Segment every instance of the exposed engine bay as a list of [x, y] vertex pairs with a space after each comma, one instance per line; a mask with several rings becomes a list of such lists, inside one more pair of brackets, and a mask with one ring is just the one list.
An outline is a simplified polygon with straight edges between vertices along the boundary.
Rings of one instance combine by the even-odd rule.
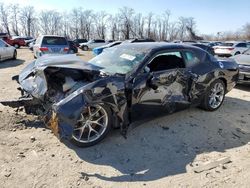
[[58, 102], [66, 97], [72, 93], [79, 88], [98, 79], [102, 77], [99, 71], [94, 71], [71, 69], [65, 68], [51, 67], [47, 67], [44, 71], [44, 75], [46, 79], [47, 86], [47, 90], [45, 94], [42, 98], [38, 99], [44, 101], [41, 104], [39, 109], [37, 108], [38, 106], [33, 107], [33, 109], [30, 108], [30, 106], [26, 109], [25, 109], [27, 113], [31, 113], [37, 115], [42, 115], [47, 114], [53, 104]]

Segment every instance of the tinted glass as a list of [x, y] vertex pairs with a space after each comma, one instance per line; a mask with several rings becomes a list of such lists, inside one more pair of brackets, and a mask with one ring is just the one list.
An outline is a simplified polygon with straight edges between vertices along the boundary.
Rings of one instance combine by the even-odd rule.
[[67, 45], [67, 42], [65, 38], [63, 37], [44, 37], [42, 43], [42, 45]]
[[237, 47], [245, 47], [243, 48], [247, 47], [246, 43], [240, 43], [235, 46]]
[[230, 47], [234, 45], [234, 43], [223, 43], [219, 46], [226, 46]]
[[193, 52], [187, 51], [188, 52], [184, 52], [186, 60], [186, 67], [190, 67], [195, 65], [199, 63], [200, 61], [198, 57], [196, 57], [196, 56]]
[[0, 47], [4, 47], [5, 45], [5, 44], [1, 39], [0, 41]]

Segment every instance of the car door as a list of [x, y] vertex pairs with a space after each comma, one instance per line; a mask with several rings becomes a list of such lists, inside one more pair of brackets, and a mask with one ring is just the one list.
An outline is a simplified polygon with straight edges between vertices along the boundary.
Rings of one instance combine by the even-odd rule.
[[14, 52], [13, 47], [9, 45], [6, 43], [5, 42], [6, 55], [7, 57], [5, 58], [12, 58], [14, 54]]
[[161, 115], [166, 113], [170, 113], [188, 107], [190, 104], [189, 99], [190, 81], [190, 77], [188, 71], [185, 67], [184, 59], [180, 51], [165, 51], [155, 55], [147, 64], [143, 72], [139, 74], [135, 79], [134, 82], [132, 98], [132, 119], [135, 120], [142, 118], [153, 116]]
[[6, 59], [7, 55], [6, 57], [7, 54], [5, 44], [1, 39], [0, 42], [0, 60], [2, 60]]
[[237, 47], [236, 51], [240, 51], [238, 52], [243, 53], [246, 49], [247, 51], [247, 43], [240, 43], [235, 46]]

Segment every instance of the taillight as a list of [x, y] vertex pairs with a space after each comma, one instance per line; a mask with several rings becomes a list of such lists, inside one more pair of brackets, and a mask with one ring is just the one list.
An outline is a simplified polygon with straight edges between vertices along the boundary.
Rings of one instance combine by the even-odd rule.
[[228, 50], [232, 51], [233, 50], [235, 49], [233, 48], [228, 48]]
[[48, 47], [40, 47], [40, 49], [39, 47], [40, 51], [48, 51]]
[[64, 51], [69, 51], [69, 49], [70, 48], [66, 47], [65, 46]]

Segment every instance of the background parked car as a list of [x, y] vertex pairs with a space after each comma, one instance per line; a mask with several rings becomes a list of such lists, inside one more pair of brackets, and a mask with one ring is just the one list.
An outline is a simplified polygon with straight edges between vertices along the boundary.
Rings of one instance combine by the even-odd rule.
[[7, 33], [0, 33], [0, 38], [10, 45], [15, 47], [16, 48], [20, 48], [20, 46], [25, 46], [25, 42], [23, 37], [15, 37], [11, 38]]
[[102, 53], [104, 49], [112, 47], [118, 45], [122, 43], [121, 41], [114, 41], [116, 42], [112, 42], [106, 45], [99, 47], [93, 49], [93, 51], [94, 55], [98, 55]]
[[105, 42], [105, 40], [99, 39], [93, 39], [95, 40], [91, 40], [85, 43], [80, 43], [80, 48], [85, 51], [87, 51], [87, 50], [102, 46], [108, 43]]
[[29, 46], [29, 44], [37, 40], [33, 38], [31, 39], [25, 40], [25, 45], [28, 46]]
[[78, 47], [77, 46], [73, 41], [69, 40], [68, 39], [69, 47], [69, 53], [78, 53]]
[[0, 61], [8, 59], [16, 59], [17, 53], [16, 48], [13, 47], [8, 44], [1, 39], [0, 40]]
[[210, 46], [208, 44], [194, 43], [192, 44], [190, 45], [192, 45], [200, 48], [206, 51], [212, 55], [214, 56], [215, 54], [214, 49]]
[[33, 47], [34, 53], [34, 57], [37, 58], [45, 54], [65, 54], [69, 53], [69, 46], [68, 42], [65, 37], [50, 35], [43, 35], [39, 37], [38, 37], [34, 46]]
[[80, 43], [85, 43], [89, 41], [86, 39], [77, 39], [73, 40], [73, 41], [78, 48], [80, 45]]
[[250, 84], [250, 49], [247, 50], [241, 54], [236, 55], [231, 58], [234, 59], [237, 63], [239, 66], [239, 79], [238, 83]]
[[131, 39], [123, 41], [123, 45], [125, 43], [131, 43], [144, 42], [155, 42], [155, 40], [151, 39]]
[[32, 41], [34, 42], [30, 42], [28, 46], [31, 51], [33, 51], [33, 47], [36, 42], [36, 40]]
[[250, 46], [249, 47], [247, 42], [237, 42], [233, 41], [229, 42], [231, 41], [223, 43], [218, 46], [215, 46], [213, 47], [216, 55], [220, 56], [229, 57], [231, 56], [240, 54], [247, 50]]

